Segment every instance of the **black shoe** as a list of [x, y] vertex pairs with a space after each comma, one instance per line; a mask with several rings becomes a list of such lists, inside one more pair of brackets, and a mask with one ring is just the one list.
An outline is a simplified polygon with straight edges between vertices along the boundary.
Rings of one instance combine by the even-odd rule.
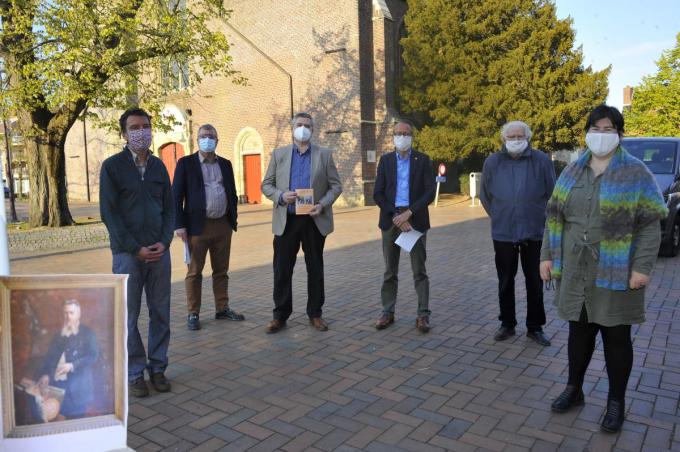
[[215, 314], [215, 319], [226, 319], [234, 321], [241, 321], [245, 320], [245, 317], [241, 314], [239, 314], [232, 310], [228, 308], [225, 309], [221, 311], [217, 311]]
[[188, 319], [187, 324], [189, 330], [197, 330], [201, 329], [201, 327], [198, 314], [193, 314], [193, 313], [188, 315]]
[[143, 376], [142, 376], [132, 381], [128, 382], [128, 392], [131, 396], [139, 398], [147, 397], [149, 394], [149, 390]]
[[171, 388], [169, 381], [165, 377], [163, 372], [159, 372], [151, 374], [150, 381], [152, 385], [157, 392], [169, 392]]
[[527, 332], [526, 336], [534, 341], [538, 344], [544, 346], [550, 346], [551, 342], [546, 336], [542, 330], [537, 330], [535, 331], [527, 331]]
[[502, 325], [496, 332], [494, 336], [494, 340], [499, 341], [503, 341], [509, 338], [510, 337], [515, 335], [515, 328]]
[[625, 400], [616, 400], [610, 398], [607, 402], [607, 408], [601, 425], [601, 429], [606, 432], [616, 433], [620, 430], [624, 420], [625, 404]]
[[572, 385], [567, 385], [564, 391], [555, 399], [551, 405], [551, 411], [562, 413], [569, 410], [573, 407], [583, 405], [584, 403], [584, 395], [582, 389]]

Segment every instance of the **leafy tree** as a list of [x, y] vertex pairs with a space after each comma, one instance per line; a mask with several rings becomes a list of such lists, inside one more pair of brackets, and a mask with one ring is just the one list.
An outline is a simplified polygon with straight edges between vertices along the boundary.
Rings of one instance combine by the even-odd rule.
[[183, 0], [0, 0], [0, 56], [5, 68], [7, 88], [0, 93], [2, 106], [18, 118], [18, 126], [24, 137], [31, 189], [29, 219], [31, 226], [64, 226], [72, 223], [67, 201], [64, 146], [67, 133], [79, 116], [86, 110], [125, 108], [132, 104], [140, 104], [156, 113], [165, 88], [157, 80], [161, 62], [179, 67], [189, 62], [189, 83], [197, 83], [206, 75], [231, 77], [235, 81], [242, 81], [233, 69], [227, 39], [218, 29], [220, 20], [226, 20], [229, 15], [221, 0], [193, 0], [189, 9]]
[[640, 85], [634, 89], [632, 102], [629, 110], [625, 112], [627, 133], [635, 135], [648, 136], [680, 136], [680, 32], [676, 37], [676, 44], [674, 48], [663, 52], [657, 64], [658, 69], [657, 74], [645, 77]]
[[435, 158], [452, 161], [472, 156], [478, 158], [497, 150], [500, 144], [499, 129], [506, 121], [518, 119], [527, 122], [534, 132], [533, 146], [545, 150], [555, 150], [573, 147], [582, 135], [581, 127], [589, 110], [606, 99], [609, 68], [599, 72], [584, 67], [581, 49], [574, 49], [574, 33], [571, 19], [557, 20], [554, 3], [544, 0], [482, 0], [473, 2], [462, 0], [411, 0], [405, 20], [408, 35], [401, 40], [404, 50], [404, 77], [401, 89], [401, 108], [417, 117], [422, 128], [417, 138], [419, 146]]

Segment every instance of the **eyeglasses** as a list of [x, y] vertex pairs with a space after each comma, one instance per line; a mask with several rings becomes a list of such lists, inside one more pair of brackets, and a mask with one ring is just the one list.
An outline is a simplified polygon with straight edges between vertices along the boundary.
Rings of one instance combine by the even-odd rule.
[[395, 136], [412, 136], [412, 133], [410, 132], [396, 132], [392, 134]]

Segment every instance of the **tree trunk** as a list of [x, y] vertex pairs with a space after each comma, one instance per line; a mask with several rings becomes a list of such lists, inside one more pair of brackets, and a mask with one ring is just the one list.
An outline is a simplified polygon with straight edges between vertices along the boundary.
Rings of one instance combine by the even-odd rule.
[[25, 146], [27, 158], [30, 191], [29, 204], [29, 226], [34, 227], [43, 226], [56, 227], [74, 224], [68, 205], [67, 190], [65, 172], [65, 160], [64, 145], [68, 128], [62, 124], [64, 118], [57, 116], [52, 117], [48, 127], [41, 127], [32, 120], [29, 115], [20, 115], [19, 120], [20, 127], [25, 137]]

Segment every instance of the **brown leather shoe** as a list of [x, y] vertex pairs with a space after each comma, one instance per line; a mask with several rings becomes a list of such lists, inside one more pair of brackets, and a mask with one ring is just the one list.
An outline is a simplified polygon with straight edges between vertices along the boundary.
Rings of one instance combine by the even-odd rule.
[[317, 318], [310, 318], [310, 324], [318, 331], [326, 331], [328, 330], [328, 326], [326, 322], [320, 317], [315, 317]]
[[271, 321], [270, 322], [266, 328], [266, 333], [269, 334], [277, 333], [278, 332], [286, 326], [286, 322], [278, 319], [275, 319]]
[[418, 317], [416, 320], [416, 328], [422, 333], [428, 333], [430, 330], [429, 318], [426, 316], [422, 316], [424, 317]]
[[392, 324], [394, 323], [394, 315], [392, 314], [387, 313], [383, 313], [380, 318], [376, 321], [375, 326], [376, 329], [381, 330], [386, 328]]

